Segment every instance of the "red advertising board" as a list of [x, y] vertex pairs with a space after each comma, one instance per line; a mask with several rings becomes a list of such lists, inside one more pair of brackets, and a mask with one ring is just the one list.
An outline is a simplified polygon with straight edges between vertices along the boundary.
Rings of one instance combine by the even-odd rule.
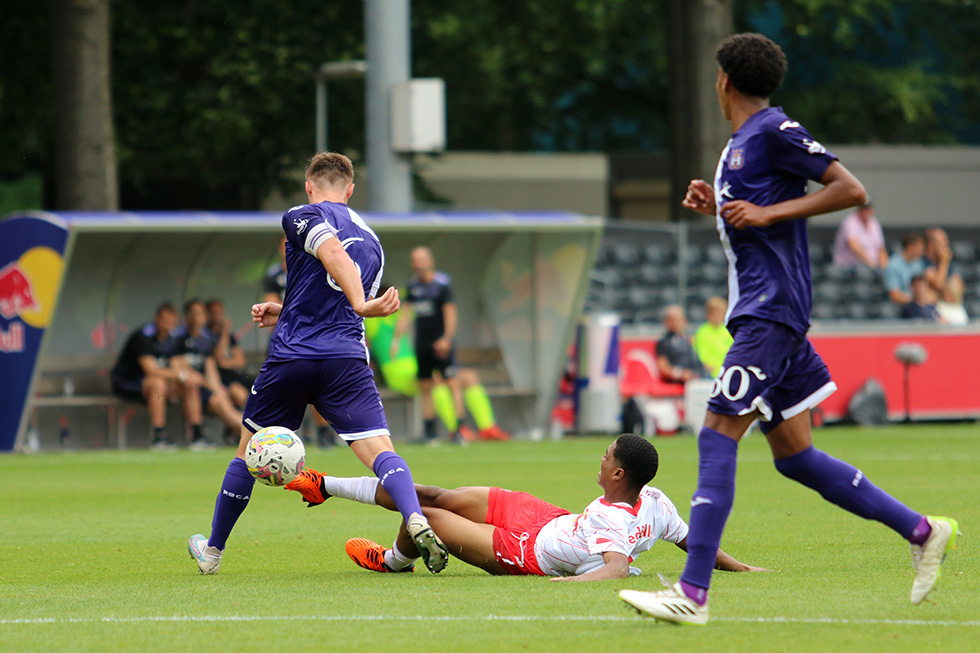
[[[839, 389], [819, 406], [826, 420], [838, 420], [846, 417], [848, 400], [870, 377], [879, 381], [885, 390], [890, 419], [897, 420], [905, 416], [904, 366], [895, 356], [896, 347], [909, 343], [920, 344], [928, 356], [923, 364], [909, 368], [909, 393], [910, 415], [914, 419], [969, 418], [980, 417], [980, 381], [977, 376], [980, 365], [980, 330], [937, 326], [931, 329], [911, 328], [874, 331], [836, 331], [824, 328], [809, 337], [826, 364]], [[624, 394], [657, 394], [664, 383], [658, 380], [652, 356], [657, 339], [649, 337], [633, 337], [625, 333], [621, 338], [621, 387]]]

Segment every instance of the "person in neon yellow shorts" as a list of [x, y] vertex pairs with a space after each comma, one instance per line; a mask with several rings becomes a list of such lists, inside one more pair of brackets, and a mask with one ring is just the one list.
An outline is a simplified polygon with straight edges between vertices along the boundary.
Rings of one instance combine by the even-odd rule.
[[[400, 336], [397, 348], [392, 348], [398, 318], [397, 314], [382, 318], [365, 319], [365, 331], [372, 357], [380, 369], [384, 382], [390, 389], [410, 397], [416, 396], [419, 390], [417, 378], [418, 364], [411, 341], [408, 337]], [[468, 368], [458, 370], [457, 379], [462, 391], [462, 402], [469, 411], [477, 427], [480, 439], [489, 440], [507, 440], [510, 436], [497, 425], [490, 399], [475, 370]], [[475, 439], [471, 431], [460, 423], [460, 416], [463, 412], [462, 406], [457, 406], [451, 391], [445, 381], [435, 384], [432, 395], [437, 414], [449, 433], [454, 433], [458, 430], [465, 435], [468, 430], [471, 439]]]

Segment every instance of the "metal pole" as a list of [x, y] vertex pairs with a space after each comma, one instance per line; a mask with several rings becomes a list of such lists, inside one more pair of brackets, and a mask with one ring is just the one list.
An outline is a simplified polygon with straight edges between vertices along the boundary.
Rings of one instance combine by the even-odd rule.
[[391, 140], [391, 98], [393, 84], [410, 80], [410, 75], [409, 0], [365, 0], [365, 36], [368, 67], [366, 79], [366, 152], [369, 171], [369, 210], [374, 211], [408, 213], [413, 203], [411, 171], [408, 158], [393, 151]]
[[327, 151], [327, 80], [321, 76], [316, 79], [316, 152], [322, 152]]

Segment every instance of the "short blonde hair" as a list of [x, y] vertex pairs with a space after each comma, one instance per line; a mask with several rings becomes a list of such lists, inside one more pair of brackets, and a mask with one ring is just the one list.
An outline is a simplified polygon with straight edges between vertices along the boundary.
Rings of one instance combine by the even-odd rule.
[[352, 162], [345, 155], [333, 152], [320, 152], [312, 157], [306, 171], [305, 179], [317, 185], [324, 183], [332, 187], [343, 187], [353, 182], [354, 174]]
[[705, 309], [708, 310], [714, 309], [727, 310], [727, 304], [726, 300], [719, 296], [712, 296], [707, 299], [705, 305]]

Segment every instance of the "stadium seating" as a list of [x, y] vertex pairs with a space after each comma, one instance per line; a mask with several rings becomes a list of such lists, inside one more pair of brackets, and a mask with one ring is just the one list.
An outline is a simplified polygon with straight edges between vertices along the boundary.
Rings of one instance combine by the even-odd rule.
[[[617, 229], [610, 227], [600, 249], [586, 300], [586, 310], [590, 312], [612, 310], [618, 311], [624, 324], [659, 324], [662, 309], [669, 304], [682, 303], [692, 324], [702, 321], [704, 300], [713, 295], [727, 297], [728, 263], [726, 255], [713, 229], [705, 228], [690, 238], [686, 255], [686, 275], [680, 275], [678, 246], [675, 239], [667, 238], [661, 233]], [[873, 320], [898, 318], [898, 309], [889, 301], [879, 272], [868, 268], [844, 269], [833, 264], [833, 229], [817, 230], [811, 228], [810, 245], [811, 276], [813, 287], [813, 318], [817, 320]], [[965, 283], [964, 306], [970, 316], [980, 317], [980, 248], [975, 240], [958, 237], [953, 240], [954, 268], [963, 278]]]

